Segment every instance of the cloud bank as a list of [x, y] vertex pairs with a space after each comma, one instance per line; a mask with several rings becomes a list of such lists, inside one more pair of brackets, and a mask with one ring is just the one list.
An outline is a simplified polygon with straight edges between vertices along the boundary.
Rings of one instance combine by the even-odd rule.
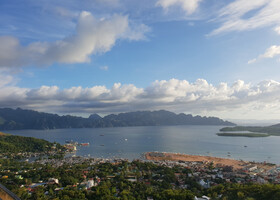
[[[145, 88], [139, 88], [131, 84], [123, 85], [117, 82], [110, 88], [103, 86], [96, 86], [85, 88], [79, 86], [70, 88], [62, 89], [56, 86], [42, 86], [36, 89], [22, 88], [9, 85], [13, 80], [9, 77], [2, 77], [0, 87], [0, 103], [2, 107], [19, 107], [33, 109], [42, 111], [62, 113], [104, 113], [123, 112], [139, 110], [150, 110], [165, 109], [176, 112], [182, 112], [209, 115], [214, 115], [226, 118], [250, 118], [250, 117], [263, 119], [269, 117], [268, 119], [279, 118], [280, 104], [279, 105], [280, 95], [280, 83], [272, 80], [267, 81], [263, 81], [256, 85], [247, 84], [243, 81], [239, 80], [230, 85], [223, 82], [215, 86], [203, 79], [199, 79], [195, 82], [191, 83], [186, 80], [179, 80], [175, 79], [156, 81]], [[256, 116], [257, 112], [260, 116]]]
[[33, 65], [50, 65], [54, 63], [79, 63], [90, 62], [90, 58], [92, 55], [101, 54], [110, 51], [118, 39], [138, 40], [145, 39], [145, 33], [150, 29], [143, 24], [139, 25], [131, 25], [127, 16], [115, 15], [108, 19], [95, 19], [90, 12], [83, 11], [79, 16], [76, 31], [73, 35], [67, 37], [62, 40], [58, 40], [53, 42], [34, 42], [25, 46], [20, 44], [20, 42], [17, 38], [10, 36], [0, 36], [0, 67], [12, 67]]

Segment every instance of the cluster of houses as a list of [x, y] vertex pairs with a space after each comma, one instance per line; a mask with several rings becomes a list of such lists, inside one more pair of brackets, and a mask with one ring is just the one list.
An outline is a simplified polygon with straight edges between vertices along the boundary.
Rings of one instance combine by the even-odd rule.
[[[268, 182], [273, 183], [280, 183], [280, 167], [276, 165], [271, 165], [268, 167], [265, 165], [259, 165], [256, 163], [248, 163], [238, 170], [230, 166], [216, 165], [215, 167], [212, 163], [206, 162], [171, 161], [145, 161], [143, 160], [139, 162], [151, 162], [157, 165], [171, 167], [180, 166], [180, 169], [189, 169], [187, 173], [182, 170], [175, 173], [176, 183], [170, 183], [176, 188], [189, 189], [190, 186], [185, 182], [189, 178], [196, 181], [201, 187], [206, 188], [225, 182], [244, 183], [250, 182], [263, 184]], [[102, 181], [113, 178], [119, 174], [115, 173], [102, 178], [96, 177], [86, 177], [91, 169], [91, 166], [102, 163], [110, 163], [117, 165], [123, 161], [128, 161], [125, 159], [95, 159], [83, 157], [67, 157], [63, 159], [45, 159], [36, 161], [37, 163], [44, 164], [50, 164], [54, 167], [59, 167], [65, 164], [72, 166], [81, 163], [88, 163], [88, 168], [83, 171], [81, 175], [83, 176], [83, 181], [74, 185], [74, 187], [83, 188], [88, 190], [99, 185]], [[125, 177], [128, 181], [133, 182], [140, 181], [147, 185], [151, 185], [151, 181], [163, 181], [163, 176], [156, 172], [151, 172], [151, 178], [145, 178], [144, 173], [141, 172], [137, 174], [137, 169], [130, 164], [129, 168]], [[63, 190], [63, 188], [59, 187], [59, 180], [56, 178], [50, 178], [45, 182], [33, 183], [27, 186], [27, 189], [31, 194], [37, 186], [57, 185], [56, 191]], [[21, 172], [24, 173], [24, 171], [15, 172], [14, 178], [19, 179], [23, 179]], [[199, 200], [208, 200], [208, 196], [196, 197]], [[8, 175], [3, 174], [0, 178], [7, 179]], [[1, 171], [8, 174], [9, 174], [9, 171]], [[259, 166], [264, 166], [263, 168]]]
[[[262, 184], [269, 183], [280, 183], [280, 167], [276, 165], [269, 164], [265, 164], [260, 165], [257, 163], [253, 163], [249, 162], [244, 164], [243, 168], [238, 169], [234, 169], [234, 168], [230, 166], [220, 165], [213, 166], [212, 163], [207, 162], [203, 162], [173, 161], [151, 161], [160, 165], [164, 165], [169, 167], [180, 166], [192, 170], [192, 173], [186, 175], [189, 177], [193, 177], [202, 187], [207, 188], [222, 182], [237, 183], [247, 183], [249, 182]], [[177, 172], [176, 176], [181, 188], [187, 188], [187, 186], [184, 182], [182, 178], [185, 174], [178, 174]], [[263, 165], [265, 167], [259, 167]]]
[[36, 158], [48, 156], [54, 156], [60, 153], [65, 153], [72, 152], [66, 148], [66, 150], [59, 148], [57, 148], [56, 144], [52, 144], [54, 145], [47, 151], [41, 152], [19, 152], [13, 153], [9, 152], [5, 153], [0, 153], [0, 159], [8, 159], [6, 158], [14, 159], [18, 159], [23, 158], [27, 159], [32, 158]]

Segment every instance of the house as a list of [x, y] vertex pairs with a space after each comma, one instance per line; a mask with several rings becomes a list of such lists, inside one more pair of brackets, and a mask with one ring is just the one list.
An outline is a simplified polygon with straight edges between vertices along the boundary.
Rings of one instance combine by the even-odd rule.
[[205, 188], [209, 188], [210, 187], [208, 182], [205, 182], [202, 178], [199, 182], [200, 185]]
[[59, 184], [59, 180], [55, 178], [49, 178], [48, 183], [49, 184]]
[[133, 182], [137, 182], [137, 178], [134, 176], [128, 176], [126, 177], [128, 181]]
[[210, 200], [210, 198], [204, 195], [205, 196], [203, 196], [200, 198], [195, 196], [195, 200]]
[[254, 171], [255, 169], [256, 171], [258, 167], [255, 165], [251, 165], [247, 167], [247, 170], [250, 172]]
[[91, 188], [92, 187], [96, 186], [96, 184], [93, 179], [89, 180], [88, 180], [86, 184], [87, 189]]

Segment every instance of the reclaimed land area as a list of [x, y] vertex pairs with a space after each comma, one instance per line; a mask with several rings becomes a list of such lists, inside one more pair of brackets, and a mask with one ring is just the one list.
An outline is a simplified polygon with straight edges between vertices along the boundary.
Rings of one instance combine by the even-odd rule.
[[[197, 162], [210, 163], [212, 162], [214, 166], [219, 166], [217, 165], [224, 166], [230, 166], [235, 170], [243, 169], [244, 168], [252, 164], [252, 162], [237, 160], [232, 159], [215, 157], [209, 156], [193, 155], [177, 153], [157, 152], [147, 152], [146, 154], [145, 152], [145, 157], [147, 160], [160, 161], [172, 161]], [[258, 168], [262, 168], [268, 170], [272, 168], [272, 164], [260, 163], [254, 163]]]

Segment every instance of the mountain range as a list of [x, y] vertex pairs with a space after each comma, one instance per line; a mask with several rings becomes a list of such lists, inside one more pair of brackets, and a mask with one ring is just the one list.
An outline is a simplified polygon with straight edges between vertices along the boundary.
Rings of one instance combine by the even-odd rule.
[[50, 129], [73, 128], [89, 128], [112, 127], [141, 126], [151, 126], [174, 125], [214, 125], [233, 126], [236, 124], [214, 117], [209, 117], [193, 116], [190, 114], [175, 114], [175, 113], [163, 110], [155, 111], [141, 111], [124, 113], [116, 114], [111, 114], [101, 118], [98, 114], [92, 114], [87, 118], [68, 115], [60, 116], [56, 114], [53, 114], [22, 109], [20, 108], [15, 109], [9, 108], [0, 108], [0, 130], [8, 130], [31, 129]]

